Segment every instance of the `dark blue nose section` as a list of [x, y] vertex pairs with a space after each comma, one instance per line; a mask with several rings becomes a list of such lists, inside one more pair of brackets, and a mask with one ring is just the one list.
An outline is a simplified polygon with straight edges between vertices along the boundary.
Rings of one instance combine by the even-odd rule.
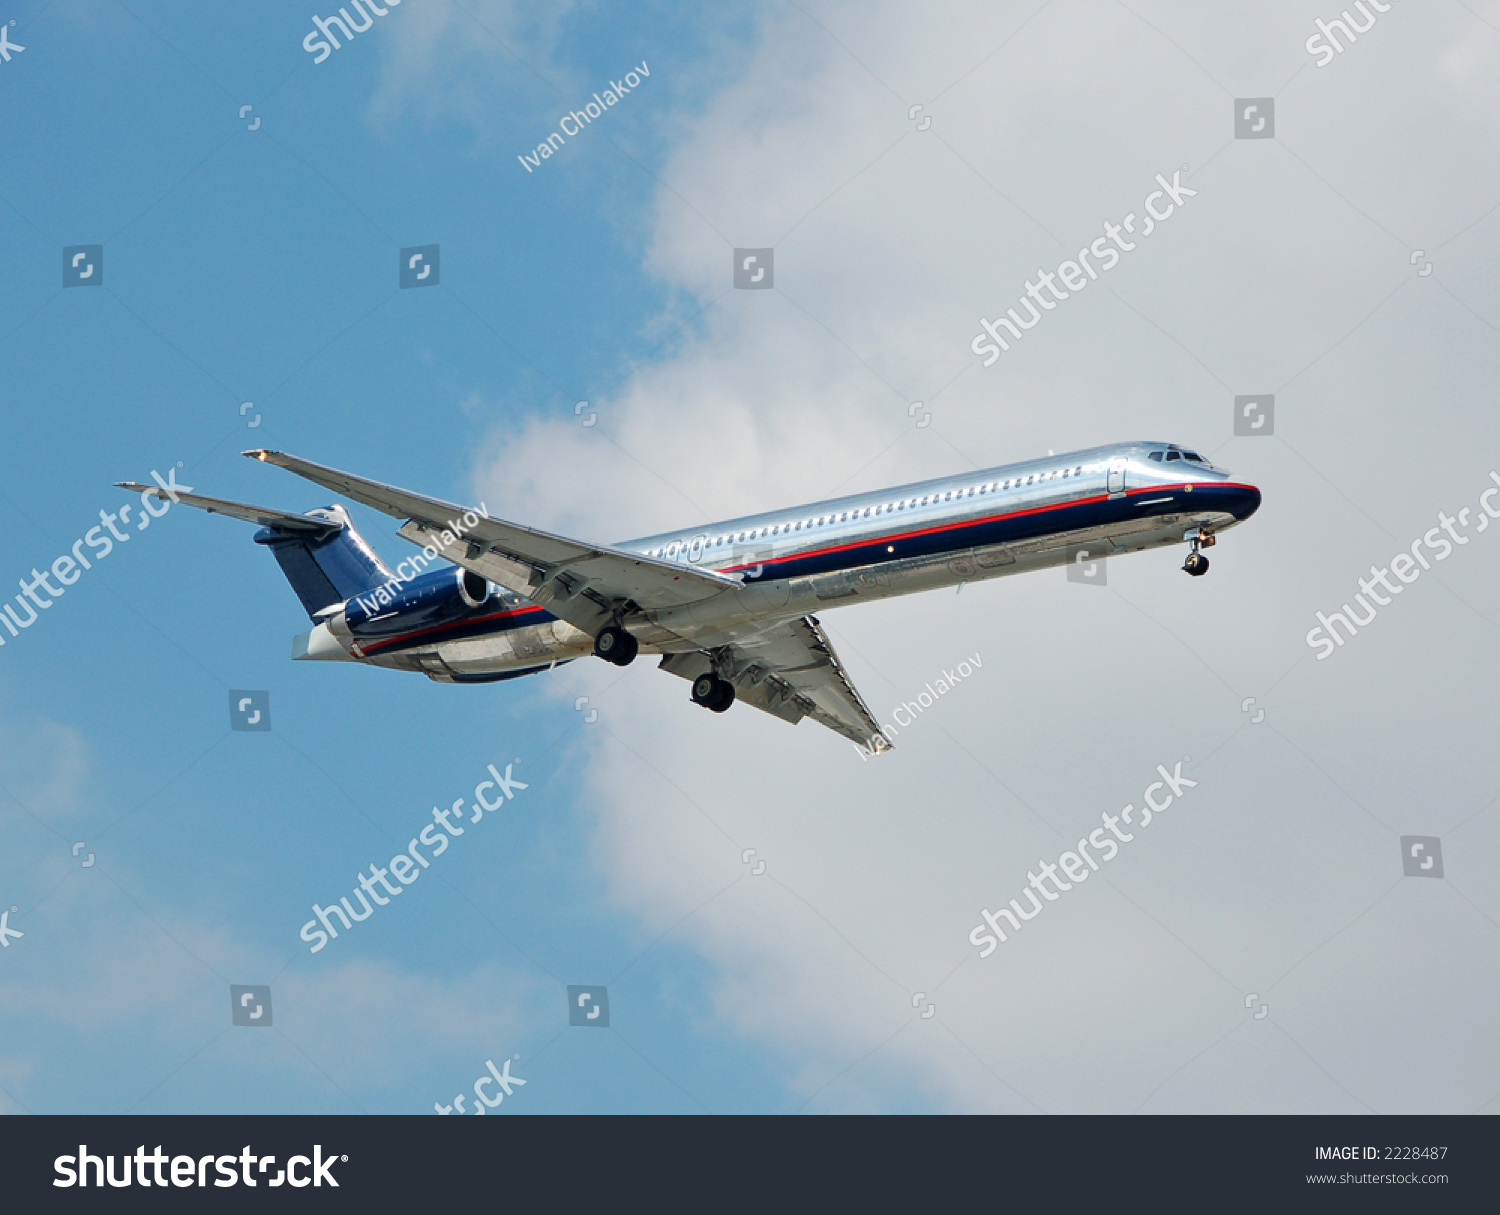
[[1230, 494], [1229, 509], [1237, 521], [1243, 521], [1255, 513], [1261, 505], [1262, 495], [1258, 488], [1248, 485], [1237, 485], [1231, 488], [1226, 487], [1226, 491]]

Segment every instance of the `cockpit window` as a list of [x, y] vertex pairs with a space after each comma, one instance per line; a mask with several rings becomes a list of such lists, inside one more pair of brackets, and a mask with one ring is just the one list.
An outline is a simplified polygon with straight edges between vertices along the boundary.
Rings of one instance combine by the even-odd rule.
[[1149, 453], [1149, 459], [1159, 462], [1163, 461], [1163, 453], [1160, 451], [1153, 451]]
[[1193, 451], [1184, 451], [1183, 456], [1187, 460], [1199, 463], [1206, 463], [1200, 455]]
[[1182, 453], [1179, 451], [1173, 450], [1168, 452], [1166, 458], [1168, 462], [1182, 459]]

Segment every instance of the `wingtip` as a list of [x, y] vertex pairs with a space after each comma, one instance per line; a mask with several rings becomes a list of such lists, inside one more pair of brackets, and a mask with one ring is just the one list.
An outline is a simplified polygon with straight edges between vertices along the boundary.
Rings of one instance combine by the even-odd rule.
[[143, 491], [155, 488], [132, 482], [121, 482], [119, 483], [114, 483], [114, 487], [130, 491]]
[[266, 449], [249, 449], [241, 453], [244, 457], [255, 459], [264, 462], [270, 462], [274, 456], [280, 454]]

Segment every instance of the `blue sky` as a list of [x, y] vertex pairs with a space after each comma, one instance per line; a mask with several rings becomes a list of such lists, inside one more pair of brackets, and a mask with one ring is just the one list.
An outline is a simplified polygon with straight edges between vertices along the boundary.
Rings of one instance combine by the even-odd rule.
[[[462, 688], [350, 665], [289, 662], [305, 614], [248, 525], [175, 507], [87, 571], [0, 653], [0, 908], [11, 932], [0, 949], [0, 1112], [431, 1112], [504, 1058], [527, 1083], [496, 1111], [1494, 1111], [1500, 1054], [1492, 1030], [1500, 929], [1500, 763], [1491, 744], [1499, 531], [1477, 535], [1325, 663], [1303, 639], [1364, 577], [1500, 477], [1500, 273], [1500, 3], [1395, 7], [1324, 67], [1305, 49], [1317, 3], [1208, 6], [1183, 0], [685, 5], [530, 5], [497, 0], [405, 0], [319, 65], [302, 47], [313, 8], [107, 0], [16, 0], [0, 75], [6, 171], [0, 178], [0, 413], [5, 441], [0, 579], [29, 580], [130, 497], [112, 485], [170, 471], [200, 492], [296, 511], [329, 504], [326, 493], [238, 452], [269, 446], [581, 539], [607, 541], [1111, 442], [1156, 438], [1192, 446], [1264, 490], [1264, 507], [1215, 546], [1208, 578], [1185, 579], [1175, 551], [1111, 558], [1105, 586], [1071, 584], [1056, 570], [819, 614], [846, 668], [879, 717], [976, 652], [983, 667], [875, 765], [811, 722], [794, 728], [744, 707], [706, 715], [648, 661], [623, 671], [589, 659], [525, 681]], [[1193, 799], [1141, 848], [983, 961], [968, 933], [1035, 866], [1188, 754]], [[298, 928], [480, 780], [491, 762], [530, 785], [389, 906], [313, 956]], [[1096, 289], [1069, 299], [990, 368], [970, 351], [978, 326], [1176, 172], [1195, 194]], [[645, 61], [650, 77], [531, 173], [518, 161], [605, 84]], [[732, 249], [775, 247], [775, 290], [732, 290]], [[610, 1029], [568, 1027], [566, 987], [608, 985]], [[232, 1026], [229, 986], [270, 985], [272, 1027]], [[437, 287], [398, 289], [399, 249], [441, 245]], [[63, 288], [64, 247], [103, 245], [103, 287]], [[271, 731], [231, 731], [229, 689], [269, 691]], [[1441, 838], [1443, 881], [1403, 876], [1405, 835]], [[1272, 433], [1235, 435], [1237, 394], [1275, 394]], [[1275, 138], [1235, 139], [1239, 103], [1272, 99]], [[363, 534], [391, 561], [407, 550], [389, 519], [352, 508]]]
[[[287, 662], [291, 634], [304, 627], [295, 599], [247, 526], [177, 509], [104, 559], [0, 656], [5, 715], [3, 888], [27, 937], [6, 952], [3, 1089], [19, 1109], [56, 1111], [421, 1111], [469, 1086], [487, 1058], [520, 1053], [517, 1106], [531, 1111], [777, 1109], [788, 1101], [758, 1052], [706, 1026], [700, 959], [610, 911], [587, 857], [588, 804], [578, 779], [581, 719], [522, 682], [497, 691]], [[110, 485], [173, 467], [200, 492], [307, 509], [320, 493], [238, 455], [246, 446], [282, 446], [467, 500], [475, 445], [486, 432], [573, 407], [659, 342], [642, 324], [671, 306], [667, 291], [640, 271], [641, 210], [653, 192], [663, 114], [695, 104], [708, 79], [682, 69], [744, 18], [726, 9], [705, 29], [691, 10], [578, 9], [558, 18], [547, 50], [522, 45], [493, 75], [452, 64], [454, 87], [469, 79], [486, 114], [482, 131], [452, 113], [396, 102], [376, 121], [370, 111], [415, 0], [318, 66], [302, 48], [304, 11], [189, 5], [35, 4], [16, 10], [18, 53], [0, 80], [11, 128], [0, 230], [14, 259], [0, 295], [7, 373], [6, 569], [43, 568], [128, 496]], [[346, 894], [354, 875], [498, 764], [517, 758], [528, 785], [509, 817], [445, 859], [452, 888], [430, 884], [314, 958], [296, 938], [309, 904]], [[654, 75], [602, 124], [530, 176], [514, 160], [551, 130], [559, 114], [644, 58]], [[565, 983], [604, 983], [635, 963], [611, 992], [615, 1033], [565, 1035]], [[227, 1032], [228, 983], [274, 983], [272, 1033]], [[440, 289], [397, 291], [397, 248], [442, 245]], [[62, 246], [104, 244], [104, 289], [60, 289]], [[269, 689], [273, 732], [230, 733], [227, 689]], [[339, 1051], [337, 1025], [368, 1018], [397, 1062]], [[75, 1019], [17, 990], [72, 992], [94, 1006]], [[387, 521], [361, 518], [381, 552], [401, 555]], [[87, 871], [69, 853], [78, 839], [98, 858]], [[298, 1008], [297, 983], [323, 992]]]

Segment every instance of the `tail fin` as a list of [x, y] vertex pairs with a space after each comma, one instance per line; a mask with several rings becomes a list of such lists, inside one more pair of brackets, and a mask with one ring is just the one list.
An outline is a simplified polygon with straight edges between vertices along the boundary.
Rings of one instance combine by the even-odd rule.
[[259, 530], [253, 539], [271, 551], [310, 618], [316, 619], [320, 611], [389, 582], [395, 577], [355, 529], [345, 508], [338, 504], [307, 512], [302, 518], [324, 521], [333, 526], [315, 531], [272, 524]]
[[[171, 499], [181, 504], [262, 525], [253, 539], [270, 548], [310, 618], [316, 620], [322, 610], [390, 582], [395, 577], [356, 531], [345, 508], [339, 504], [298, 514], [180, 492]], [[118, 486], [165, 499], [167, 495], [158, 487], [126, 482]]]

